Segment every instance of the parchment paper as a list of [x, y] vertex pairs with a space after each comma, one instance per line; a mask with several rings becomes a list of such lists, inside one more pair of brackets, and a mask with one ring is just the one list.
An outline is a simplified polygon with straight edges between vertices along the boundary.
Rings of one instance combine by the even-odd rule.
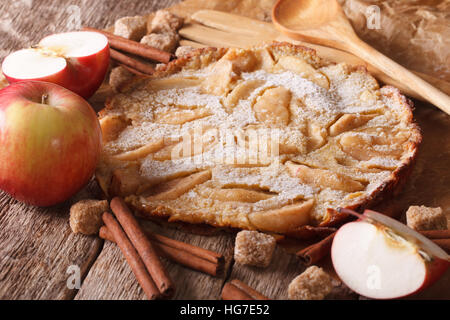
[[[420, 72], [427, 73], [450, 82], [450, 1], [444, 0], [338, 0], [342, 5], [347, 16], [351, 21], [358, 34], [361, 38], [381, 52], [387, 55], [406, 67]], [[377, 21], [374, 12], [377, 8], [369, 8], [375, 4], [380, 10], [379, 26], [375, 26]]]
[[[450, 81], [450, 0], [443, 0], [338, 0], [342, 5], [346, 14], [352, 23], [358, 35], [365, 41], [407, 68], [425, 73]], [[185, 17], [189, 16], [200, 8], [230, 12], [265, 21], [271, 21], [271, 8], [277, 0], [187, 0], [173, 7], [174, 12]], [[366, 14], [367, 8], [372, 5], [377, 5], [380, 9], [380, 29], [371, 29], [367, 28]], [[369, 26], [372, 21], [369, 10]]]

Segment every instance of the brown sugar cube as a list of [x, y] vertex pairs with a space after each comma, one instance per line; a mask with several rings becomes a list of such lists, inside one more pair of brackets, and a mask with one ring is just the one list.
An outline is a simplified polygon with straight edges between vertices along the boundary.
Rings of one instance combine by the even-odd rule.
[[103, 213], [108, 210], [108, 204], [107, 200], [96, 200], [86, 199], [78, 202], [73, 205], [70, 210], [70, 219], [69, 223], [71, 228], [74, 233], [81, 233], [86, 235], [90, 235], [98, 233], [99, 229], [103, 225], [102, 216]]
[[175, 53], [176, 57], [180, 57], [185, 56], [194, 50], [195, 50], [195, 48], [190, 46], [180, 46], [176, 49]]
[[158, 10], [155, 14], [154, 18], [152, 19], [151, 26], [151, 32], [156, 33], [162, 33], [170, 31], [175, 32], [180, 29], [183, 25], [184, 19], [175, 15], [166, 10]]
[[152, 33], [147, 35], [142, 38], [140, 42], [143, 44], [145, 44], [161, 50], [167, 52], [173, 52], [174, 50], [178, 44], [179, 38], [178, 34], [177, 34], [173, 32], [169, 32], [165, 33]]
[[111, 70], [109, 81], [110, 86], [116, 91], [119, 91], [121, 87], [122, 87], [131, 80], [134, 76], [134, 74], [123, 66], [118, 66]]
[[434, 208], [423, 206], [410, 206], [406, 213], [407, 225], [413, 229], [418, 230], [436, 230], [438, 229], [443, 230], [447, 229], [447, 219], [445, 215], [440, 207]]
[[133, 17], [124, 17], [119, 19], [115, 22], [114, 29], [114, 34], [131, 40], [138, 41], [147, 33], [147, 18], [140, 16], [135, 16]]
[[326, 273], [323, 269], [316, 266], [310, 266], [301, 274], [292, 280], [288, 288], [288, 298], [291, 300], [322, 300], [331, 292], [333, 288], [333, 284], [331, 276]]
[[234, 257], [236, 262], [240, 264], [262, 267], [266, 267], [270, 264], [274, 250], [275, 250], [276, 242], [275, 238], [269, 235], [255, 231], [241, 231], [236, 235]]

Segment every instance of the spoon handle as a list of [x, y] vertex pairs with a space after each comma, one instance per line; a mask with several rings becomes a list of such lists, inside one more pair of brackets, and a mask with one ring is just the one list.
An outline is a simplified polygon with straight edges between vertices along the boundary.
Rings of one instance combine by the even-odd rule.
[[379, 52], [358, 38], [354, 37], [347, 37], [346, 42], [349, 51], [369, 63], [376, 67], [395, 80], [404, 84], [421, 96], [427, 101], [432, 103], [443, 111], [450, 115], [450, 97], [430, 84], [389, 58]]

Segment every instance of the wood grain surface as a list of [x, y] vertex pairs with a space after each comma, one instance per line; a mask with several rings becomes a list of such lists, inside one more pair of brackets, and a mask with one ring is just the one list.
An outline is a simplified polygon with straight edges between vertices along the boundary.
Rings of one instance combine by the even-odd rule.
[[[0, 274], [0, 299], [73, 299], [77, 293], [77, 289], [68, 289], [67, 282], [71, 273], [66, 273], [71, 265], [80, 267], [81, 280], [89, 273], [88, 280], [93, 278], [91, 286], [89, 281], [83, 281], [82, 286], [97, 287], [87, 296], [92, 299], [111, 298], [124, 299], [141, 297], [140, 291], [133, 275], [115, 246], [107, 243], [103, 251], [103, 241], [96, 237], [89, 237], [72, 234], [68, 221], [70, 204], [85, 198], [98, 198], [101, 192], [93, 180], [91, 183], [71, 200], [61, 205], [45, 209], [28, 206], [16, 201], [4, 193], [0, 192]], [[132, 0], [123, 1], [65, 0], [16, 0], [0, 2], [0, 36], [2, 43], [0, 50], [0, 59], [4, 58], [11, 51], [32, 45], [48, 34], [73, 30], [83, 25], [87, 25], [98, 28], [103, 28], [113, 24], [115, 20], [123, 16], [142, 14], [172, 5], [179, 1], [163, 0], [146, 1]], [[93, 277], [89, 271], [95, 261], [95, 266], [100, 266], [103, 278], [97, 277], [94, 268]], [[102, 291], [102, 283], [112, 290]], [[111, 282], [103, 283], [109, 277], [113, 278]]]
[[[76, 235], [71, 232], [68, 221], [70, 205], [81, 199], [102, 197], [96, 182], [92, 181], [89, 185], [68, 201], [60, 205], [44, 209], [23, 205], [0, 191], [0, 299], [145, 299], [144, 295], [117, 246], [94, 237]], [[113, 24], [116, 19], [124, 16], [144, 14], [176, 4], [178, 0], [107, 0], [103, 1], [85, 0], [16, 0], [0, 2], [0, 36], [2, 43], [0, 50], [0, 60], [13, 50], [26, 47], [37, 42], [44, 36], [52, 33], [73, 30], [85, 25], [97, 28], [105, 28]], [[267, 269], [263, 269], [234, 265], [232, 259], [234, 235], [223, 233], [212, 236], [199, 236], [161, 227], [145, 221], [145, 227], [171, 237], [219, 252], [225, 255], [227, 262], [223, 274], [216, 278], [187, 269], [168, 261], [163, 261], [177, 288], [175, 299], [219, 299], [222, 286], [229, 279], [238, 278], [273, 299], [287, 299], [287, 284], [304, 269], [294, 256], [281, 247], [277, 248], [273, 261]], [[408, 204], [422, 204], [443, 207], [449, 215], [450, 201], [450, 171], [448, 167], [450, 160], [450, 121], [448, 116], [430, 106], [418, 105], [415, 115], [424, 132], [424, 141], [414, 173], [406, 189], [389, 208], [396, 213], [403, 213]], [[200, 8], [210, 8], [248, 15], [253, 18], [268, 20], [268, 12], [274, 0], [213, 1], [199, 0], [189, 0], [173, 8], [179, 15], [188, 15]], [[448, 272], [443, 281], [422, 294], [422, 298], [439, 298], [450, 299], [450, 273]], [[80, 267], [81, 288], [70, 289], [67, 285], [70, 275], [67, 270], [72, 266]], [[90, 101], [98, 111], [101, 106], [106, 90], [96, 95]]]

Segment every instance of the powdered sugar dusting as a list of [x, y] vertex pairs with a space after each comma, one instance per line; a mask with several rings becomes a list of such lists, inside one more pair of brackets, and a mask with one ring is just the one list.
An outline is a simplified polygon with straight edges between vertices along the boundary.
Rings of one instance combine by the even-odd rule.
[[[366, 194], [376, 190], [401, 163], [398, 159], [380, 156], [374, 157], [366, 161], [359, 161], [355, 167], [333, 162], [334, 156], [349, 157], [337, 146], [343, 135], [357, 136], [370, 145], [379, 137], [389, 138], [381, 128], [401, 125], [397, 117], [388, 118], [385, 113], [401, 111], [399, 106], [382, 96], [372, 78], [360, 72], [349, 72], [343, 64], [319, 69], [330, 81], [330, 88], [326, 89], [307, 79], [304, 74], [286, 71], [276, 73], [265, 70], [237, 73], [233, 71], [232, 77], [238, 79], [234, 85], [243, 81], [260, 80], [261, 84], [230, 108], [225, 102], [225, 97], [205, 92], [200, 80], [211, 76], [213, 68], [207, 67], [200, 70], [185, 70], [166, 78], [197, 79], [191, 85], [175, 86], [154, 91], [150, 85], [142, 85], [130, 93], [130, 101], [117, 99], [117, 109], [123, 110], [132, 123], [119, 133], [116, 139], [106, 144], [105, 149], [115, 153], [133, 150], [165, 137], [161, 151], [183, 150], [186, 136], [202, 146], [201, 152], [192, 154], [191, 146], [186, 147], [188, 154], [171, 155], [168, 159], [157, 158], [156, 154], [149, 154], [139, 160], [141, 176], [148, 179], [160, 178], [166, 180], [208, 169], [212, 169], [212, 179], [207, 182], [209, 187], [218, 189], [236, 186], [267, 192], [274, 196], [252, 203], [222, 203], [215, 200], [202, 198], [199, 193], [201, 186], [197, 186], [183, 194], [180, 199], [172, 201], [173, 206], [187, 206], [186, 211], [193, 212], [204, 207], [215, 208], [218, 214], [233, 213], [245, 213], [267, 210], [307, 199], [316, 199], [314, 212], [319, 220], [327, 207], [339, 205], [346, 199], [349, 193], [301, 183], [299, 178], [291, 176], [284, 164], [287, 160], [302, 156], [311, 158], [319, 168], [326, 169], [331, 162], [330, 170], [338, 170], [356, 180], [364, 181]], [[292, 96], [289, 106], [289, 121], [287, 125], [268, 125], [259, 121], [253, 107], [267, 89], [283, 87], [289, 90]], [[375, 114], [372, 119], [353, 131], [347, 131], [335, 137], [328, 137], [328, 127], [342, 115], [347, 113], [362, 114]], [[258, 139], [266, 134], [265, 139], [277, 140], [279, 151], [283, 146], [284, 152], [267, 154], [267, 149], [249, 149], [250, 130], [255, 130]], [[187, 116], [187, 120], [178, 124], [164, 123], [160, 118], [172, 112]], [[373, 150], [382, 154], [389, 152], [392, 147], [388, 144], [374, 144]], [[364, 132], [369, 127], [377, 130]], [[317, 126], [321, 131], [312, 132]], [[331, 144], [336, 147], [326, 149]], [[352, 199], [360, 199], [359, 194]], [[327, 150], [335, 154], [327, 154]]]

